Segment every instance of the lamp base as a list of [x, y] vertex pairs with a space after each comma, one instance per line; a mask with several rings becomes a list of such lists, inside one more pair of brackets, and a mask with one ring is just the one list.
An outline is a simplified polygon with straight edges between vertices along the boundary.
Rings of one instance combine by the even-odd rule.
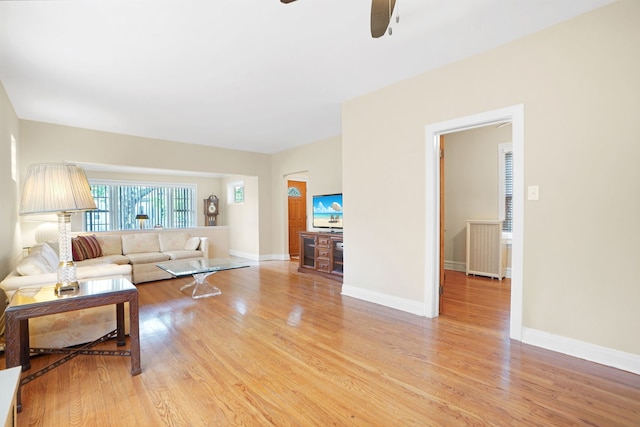
[[57, 283], [55, 286], [55, 293], [59, 296], [63, 293], [68, 292], [75, 291], [79, 290], [79, 283], [76, 281], [72, 282], [66, 283]]

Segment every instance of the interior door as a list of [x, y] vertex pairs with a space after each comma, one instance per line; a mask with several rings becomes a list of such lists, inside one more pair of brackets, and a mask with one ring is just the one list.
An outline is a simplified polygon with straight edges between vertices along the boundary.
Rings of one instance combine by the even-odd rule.
[[445, 238], [445, 194], [444, 190], [445, 186], [444, 173], [444, 157], [445, 153], [444, 144], [444, 136], [440, 135], [439, 140], [440, 160], [439, 158], [440, 176], [440, 210], [439, 214], [440, 220], [440, 226], [439, 230], [440, 236], [439, 246], [440, 244], [439, 269], [439, 313], [443, 313], [443, 298], [445, 278], [444, 260]]
[[298, 181], [288, 181], [288, 224], [289, 246], [289, 251], [290, 257], [299, 257], [300, 253], [300, 243], [299, 232], [306, 231], [306, 182]]

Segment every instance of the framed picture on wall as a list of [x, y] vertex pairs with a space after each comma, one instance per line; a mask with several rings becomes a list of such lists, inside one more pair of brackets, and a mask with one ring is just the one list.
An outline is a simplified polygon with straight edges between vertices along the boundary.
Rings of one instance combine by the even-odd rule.
[[244, 201], [244, 185], [237, 185], [235, 186], [234, 187], [234, 202], [237, 203], [243, 203]]

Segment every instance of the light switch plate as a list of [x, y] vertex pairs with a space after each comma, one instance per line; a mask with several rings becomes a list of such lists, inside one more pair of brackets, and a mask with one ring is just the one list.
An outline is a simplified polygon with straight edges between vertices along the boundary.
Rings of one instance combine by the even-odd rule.
[[528, 186], [528, 200], [539, 200], [539, 187], [537, 186]]

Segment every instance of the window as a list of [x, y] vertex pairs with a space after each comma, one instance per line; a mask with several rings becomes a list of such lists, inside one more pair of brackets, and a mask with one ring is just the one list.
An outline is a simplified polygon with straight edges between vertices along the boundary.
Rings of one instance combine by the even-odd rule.
[[506, 144], [499, 144], [498, 152], [499, 156], [499, 217], [503, 222], [503, 233], [507, 239], [511, 237], [513, 221], [513, 151], [511, 142]]
[[234, 188], [234, 202], [237, 203], [244, 203], [244, 185], [235, 185]]
[[100, 231], [137, 229], [141, 226], [135, 215], [142, 214], [147, 215], [149, 219], [144, 222], [147, 228], [158, 226], [165, 228], [185, 228], [197, 225], [196, 216], [196, 185], [182, 184], [156, 184], [90, 180], [91, 191], [97, 206], [97, 210], [85, 212], [85, 231]]

